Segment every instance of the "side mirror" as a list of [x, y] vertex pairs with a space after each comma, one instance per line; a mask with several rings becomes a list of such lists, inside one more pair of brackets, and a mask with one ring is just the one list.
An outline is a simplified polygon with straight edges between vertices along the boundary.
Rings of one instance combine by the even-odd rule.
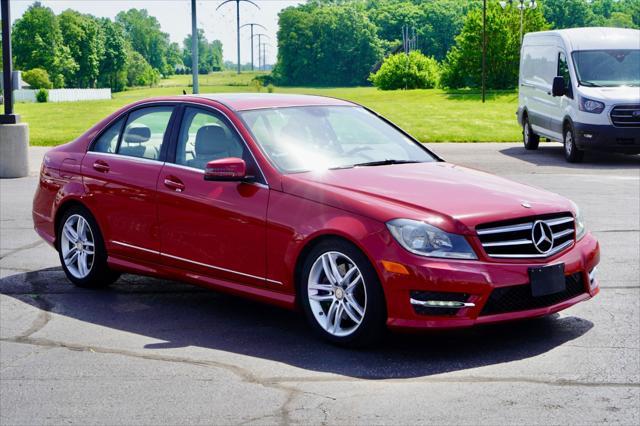
[[209, 181], [243, 181], [249, 178], [246, 174], [246, 164], [243, 159], [232, 157], [230, 157], [208, 162], [205, 169], [204, 180]]
[[564, 77], [560, 76], [556, 76], [553, 80], [552, 91], [552, 95], [555, 97], [560, 97], [566, 94], [565, 86], [565, 81]]

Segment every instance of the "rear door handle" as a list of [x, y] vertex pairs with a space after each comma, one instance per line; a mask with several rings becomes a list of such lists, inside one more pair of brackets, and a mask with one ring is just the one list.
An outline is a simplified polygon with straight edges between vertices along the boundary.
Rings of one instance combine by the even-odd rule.
[[177, 192], [181, 192], [185, 189], [185, 185], [184, 184], [181, 180], [176, 177], [172, 176], [167, 176], [164, 180], [164, 185], [169, 188], [172, 189]]
[[96, 160], [93, 165], [93, 168], [97, 171], [107, 173], [110, 169], [109, 165], [104, 161], [102, 160]]

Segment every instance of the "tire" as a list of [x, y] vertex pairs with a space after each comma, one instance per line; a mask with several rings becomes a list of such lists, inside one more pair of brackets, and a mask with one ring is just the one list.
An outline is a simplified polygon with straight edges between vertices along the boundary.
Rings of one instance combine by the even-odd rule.
[[524, 146], [526, 150], [536, 150], [539, 145], [540, 139], [539, 135], [535, 134], [532, 129], [527, 116], [525, 116], [523, 120], [523, 140]]
[[565, 158], [567, 162], [574, 163], [579, 163], [583, 161], [584, 155], [584, 151], [579, 149], [575, 143], [575, 133], [571, 124], [568, 124], [565, 128], [563, 134], [563, 141]]
[[[298, 292], [305, 315], [314, 332], [329, 342], [346, 347], [362, 347], [371, 345], [384, 335], [387, 316], [384, 294], [376, 272], [367, 258], [358, 248], [343, 240], [333, 239], [323, 241], [314, 247], [305, 259], [298, 283]], [[340, 275], [341, 281], [337, 282], [336, 272]], [[331, 271], [331, 276], [327, 275], [327, 271]]]
[[61, 265], [68, 279], [76, 286], [86, 288], [103, 288], [117, 280], [120, 274], [110, 269], [107, 264], [107, 254], [102, 235], [96, 221], [87, 209], [79, 206], [74, 206], [65, 212], [59, 223], [57, 232], [58, 250]]

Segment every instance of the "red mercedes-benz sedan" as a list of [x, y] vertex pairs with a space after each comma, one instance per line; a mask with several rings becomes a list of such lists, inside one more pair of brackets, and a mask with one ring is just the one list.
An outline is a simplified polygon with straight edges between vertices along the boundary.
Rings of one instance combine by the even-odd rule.
[[44, 159], [32, 212], [36, 231], [59, 252], [61, 264], [70, 281], [79, 286], [96, 287], [110, 284], [123, 272], [170, 278], [245, 296], [290, 308], [301, 307], [313, 329], [330, 341], [348, 346], [372, 342], [386, 327], [407, 329], [459, 327], [547, 315], [592, 297], [599, 291], [594, 272], [599, 261], [599, 243], [587, 232], [577, 206], [561, 196], [446, 162], [393, 124], [366, 108], [346, 101], [313, 96], [240, 94], [169, 97], [145, 100], [123, 108], [74, 141], [48, 151]]

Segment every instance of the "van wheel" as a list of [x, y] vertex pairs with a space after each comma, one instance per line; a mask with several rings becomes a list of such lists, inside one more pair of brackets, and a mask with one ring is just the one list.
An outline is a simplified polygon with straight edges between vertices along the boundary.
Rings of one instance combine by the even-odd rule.
[[579, 149], [575, 143], [575, 134], [572, 125], [568, 124], [565, 128], [563, 135], [564, 152], [566, 161], [572, 163], [577, 163], [582, 162], [584, 155], [584, 151]]
[[77, 286], [88, 288], [99, 288], [107, 286], [118, 279], [119, 273], [110, 269], [107, 264], [107, 255], [102, 235], [95, 220], [88, 210], [80, 206], [76, 206], [71, 208], [65, 213], [60, 222], [57, 233], [58, 239], [58, 248], [61, 264], [68, 279]]
[[535, 150], [539, 147], [540, 137], [534, 133], [529, 122], [528, 117], [525, 116], [523, 123], [523, 140], [525, 149], [530, 150]]

